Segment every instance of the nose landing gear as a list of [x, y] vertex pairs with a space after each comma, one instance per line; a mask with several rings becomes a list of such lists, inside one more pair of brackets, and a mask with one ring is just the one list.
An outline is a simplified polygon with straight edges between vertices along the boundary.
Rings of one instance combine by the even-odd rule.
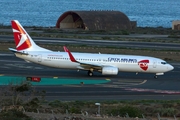
[[88, 76], [91, 76], [89, 77], [93, 76], [93, 72], [89, 70], [88, 72]]
[[157, 74], [153, 77], [156, 79], [158, 78], [158, 75], [164, 75], [164, 73], [155, 73]]

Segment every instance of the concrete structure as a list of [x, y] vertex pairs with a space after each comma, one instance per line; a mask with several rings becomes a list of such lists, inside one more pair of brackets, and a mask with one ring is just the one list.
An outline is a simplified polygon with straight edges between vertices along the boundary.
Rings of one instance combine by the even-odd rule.
[[180, 30], [180, 20], [175, 20], [177, 21], [173, 21], [172, 24], [172, 30]]
[[64, 29], [76, 29], [93, 30], [131, 30], [132, 28], [131, 23], [128, 17], [123, 13], [119, 11], [68, 11], [64, 13], [58, 18], [56, 25], [57, 28]]

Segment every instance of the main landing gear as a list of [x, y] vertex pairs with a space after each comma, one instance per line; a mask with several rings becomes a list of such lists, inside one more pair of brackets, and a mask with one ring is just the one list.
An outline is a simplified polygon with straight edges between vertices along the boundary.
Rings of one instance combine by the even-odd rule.
[[88, 72], [88, 76], [91, 76], [89, 77], [93, 76], [93, 72], [89, 70]]
[[159, 77], [156, 75], [153, 77], [156, 79]]

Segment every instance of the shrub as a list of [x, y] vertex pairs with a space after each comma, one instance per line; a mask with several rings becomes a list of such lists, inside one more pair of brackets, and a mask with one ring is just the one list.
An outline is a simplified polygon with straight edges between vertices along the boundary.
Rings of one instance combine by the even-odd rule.
[[162, 116], [170, 117], [171, 116], [175, 115], [177, 112], [177, 110], [173, 108], [157, 108], [154, 112], [158, 113]]
[[73, 107], [75, 106], [72, 107], [69, 109], [70, 113], [80, 114], [81, 113], [81, 109], [78, 107]]
[[103, 40], [110, 40], [111, 38], [107, 36], [102, 37]]
[[122, 30], [122, 35], [129, 35], [129, 32], [126, 30]]
[[16, 91], [20, 92], [29, 91], [31, 87], [31, 84], [29, 83], [25, 83], [18, 86], [14, 86], [16, 87]]
[[135, 107], [129, 106], [123, 106], [125, 107], [121, 107], [114, 109], [113, 109], [107, 113], [110, 114], [111, 114], [115, 116], [119, 115], [122, 116], [126, 116], [128, 112], [129, 117], [142, 117], [142, 113], [141, 110]]
[[49, 103], [50, 106], [55, 108], [60, 107], [62, 107], [63, 103], [61, 101], [57, 100], [53, 101]]
[[30, 120], [32, 119], [21, 111], [18, 111], [14, 109], [11, 110], [7, 111], [2, 111], [0, 114], [0, 120]]
[[33, 98], [32, 100], [25, 104], [24, 105], [25, 109], [29, 111], [34, 111], [41, 106], [39, 105], [40, 103], [38, 102], [40, 102], [38, 98]]

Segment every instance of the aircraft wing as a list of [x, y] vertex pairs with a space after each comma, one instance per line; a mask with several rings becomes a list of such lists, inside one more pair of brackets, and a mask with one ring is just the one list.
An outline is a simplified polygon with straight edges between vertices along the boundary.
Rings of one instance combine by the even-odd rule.
[[85, 69], [93, 69], [91, 68], [99, 70], [102, 69], [103, 66], [96, 64], [91, 63], [77, 62], [80, 63], [80, 66]]
[[94, 69], [101, 70], [103, 66], [103, 65], [96, 64], [88, 62], [81, 62], [77, 61], [69, 50], [64, 46], [64, 51], [68, 53], [69, 56], [71, 61], [74, 62], [75, 62], [80, 64], [80, 68], [83, 69]]

